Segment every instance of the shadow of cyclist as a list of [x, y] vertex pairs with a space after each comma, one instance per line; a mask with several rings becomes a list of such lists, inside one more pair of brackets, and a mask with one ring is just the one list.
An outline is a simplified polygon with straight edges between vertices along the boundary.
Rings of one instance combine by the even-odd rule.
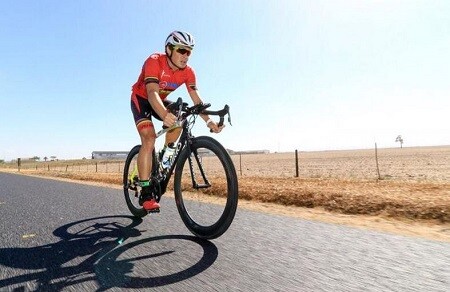
[[[110, 252], [99, 261], [96, 266], [96, 273], [101, 287], [105, 289], [113, 287], [134, 288], [149, 288], [162, 286], [171, 284], [185, 280], [201, 273], [211, 266], [216, 260], [218, 256], [218, 249], [213, 243], [193, 236], [179, 235], [168, 235], [150, 238], [146, 238], [126, 244], [115, 249]], [[179, 250], [185, 250], [188, 242], [197, 244], [203, 249], [203, 253], [200, 258], [196, 263], [185, 269], [180, 271], [178, 266], [181, 262], [175, 260], [170, 262], [176, 262], [176, 268], [170, 266], [169, 261], [165, 260], [165, 266], [158, 266], [158, 271], [164, 275], [156, 276], [148, 276], [144, 277], [140, 276], [128, 269], [137, 262], [160, 256], [169, 255], [176, 252], [171, 250], [169, 242], [161, 243], [164, 251], [141, 255], [134, 257], [127, 257], [119, 259], [121, 254], [137, 246], [150, 244], [153, 245], [158, 241], [168, 241], [175, 240], [174, 244], [180, 247]], [[186, 256], [182, 252], [181, 257]], [[180, 243], [184, 240], [186, 242]]]
[[[123, 243], [129, 238], [141, 236], [141, 232], [136, 227], [143, 221], [130, 216], [106, 216], [77, 221], [60, 227], [52, 233], [62, 239], [58, 242], [46, 245], [29, 248], [0, 248], [0, 264], [11, 268], [27, 270], [26, 274], [0, 279], [0, 290], [5, 287], [13, 288], [17, 291], [23, 290], [28, 282], [36, 282], [36, 290], [61, 290], [66, 287], [90, 281], [97, 281], [102, 290], [106, 287], [121, 286], [121, 283], [105, 282], [104, 275], [98, 273], [105, 267], [101, 265], [114, 254], [127, 248]], [[164, 236], [162, 237], [136, 241], [132, 246], [154, 240], [167, 239], [181, 239], [190, 240], [209, 247], [213, 246], [212, 252], [216, 254], [217, 259], [217, 248], [210, 242], [199, 242], [195, 237], [181, 236]], [[115, 263], [114, 278], [124, 279], [133, 267], [133, 263], [121, 261], [119, 265]], [[203, 271], [198, 266], [193, 269], [187, 269], [187, 278]], [[131, 221], [131, 224], [123, 224], [124, 220]], [[214, 261], [210, 262], [203, 270], [210, 266]], [[38, 270], [30, 273], [29, 270]], [[119, 251], [114, 250], [119, 247]]]

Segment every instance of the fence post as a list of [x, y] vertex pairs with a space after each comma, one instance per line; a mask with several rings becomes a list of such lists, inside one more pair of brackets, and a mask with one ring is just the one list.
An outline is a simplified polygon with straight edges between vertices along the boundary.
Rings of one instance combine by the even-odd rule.
[[295, 153], [295, 160], [296, 176], [294, 177], [299, 177], [299, 172], [298, 157], [298, 151], [296, 148]]
[[18, 170], [20, 173], [21, 165], [21, 158], [18, 158], [17, 160], [18, 166]]
[[380, 174], [378, 161], [377, 150], [377, 143], [375, 143], [375, 153], [376, 165], [378, 177], [378, 180], [376, 181], [381, 180], [381, 178]]
[[97, 174], [98, 170], [98, 162], [96, 162], [95, 165], [95, 171]]
[[240, 160], [240, 176], [242, 176], [242, 154], [241, 153], [239, 154]]

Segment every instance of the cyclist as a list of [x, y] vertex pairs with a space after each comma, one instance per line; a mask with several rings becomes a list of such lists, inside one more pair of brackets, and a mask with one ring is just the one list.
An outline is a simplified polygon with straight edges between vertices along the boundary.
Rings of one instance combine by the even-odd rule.
[[[146, 210], [154, 212], [159, 211], [160, 205], [152, 196], [150, 185], [150, 177], [152, 166], [152, 157], [156, 138], [156, 134], [152, 120], [152, 116], [161, 121], [168, 127], [173, 126], [176, 121], [176, 116], [167, 111], [167, 107], [171, 102], [166, 99], [169, 94], [184, 83], [194, 104], [202, 103], [197, 89], [195, 72], [187, 63], [195, 44], [193, 36], [189, 32], [173, 31], [167, 38], [165, 42], [165, 54], [155, 53], [149, 56], [144, 63], [140, 74], [136, 83], [132, 86], [131, 107], [136, 127], [141, 139], [141, 146], [137, 161], [141, 191], [139, 201]], [[164, 149], [172, 145], [178, 138], [181, 132], [181, 127], [167, 132], [165, 139]], [[218, 133], [222, 130], [223, 126], [220, 127], [206, 115], [200, 115], [206, 124], [213, 132]]]

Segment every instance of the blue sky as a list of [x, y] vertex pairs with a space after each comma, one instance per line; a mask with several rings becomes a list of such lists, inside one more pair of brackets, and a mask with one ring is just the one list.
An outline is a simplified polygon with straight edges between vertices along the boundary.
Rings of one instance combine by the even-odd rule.
[[[230, 104], [233, 126], [227, 126], [222, 133], [214, 136], [228, 148], [236, 150], [267, 149], [274, 151], [302, 151], [373, 148], [375, 142], [381, 147], [396, 147], [395, 138], [402, 134], [406, 146], [450, 145], [450, 1], [305, 1], [269, 0], [191, 1], [127, 1], [119, 0], [39, 1], [1, 0], [0, 8], [0, 159], [9, 160], [19, 157], [56, 156], [61, 159], [89, 157], [93, 150], [128, 150], [139, 141], [129, 106], [130, 88], [137, 78], [143, 62], [152, 52], [163, 51], [164, 39], [174, 29], [190, 31], [196, 38], [197, 45], [189, 63], [196, 71], [201, 97], [215, 108]], [[193, 132], [197, 135], [209, 134], [203, 123], [198, 123]], [[183, 86], [169, 98], [188, 97]]]

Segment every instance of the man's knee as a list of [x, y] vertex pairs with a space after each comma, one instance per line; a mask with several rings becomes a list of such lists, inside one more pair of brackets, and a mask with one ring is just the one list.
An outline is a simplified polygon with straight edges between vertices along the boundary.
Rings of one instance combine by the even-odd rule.
[[150, 131], [154, 131], [154, 127], [152, 121], [148, 120], [144, 120], [140, 122], [136, 125], [136, 126], [139, 133], [144, 132]]
[[153, 124], [151, 121], [144, 121], [136, 125], [139, 134], [143, 140], [155, 139], [156, 137]]

